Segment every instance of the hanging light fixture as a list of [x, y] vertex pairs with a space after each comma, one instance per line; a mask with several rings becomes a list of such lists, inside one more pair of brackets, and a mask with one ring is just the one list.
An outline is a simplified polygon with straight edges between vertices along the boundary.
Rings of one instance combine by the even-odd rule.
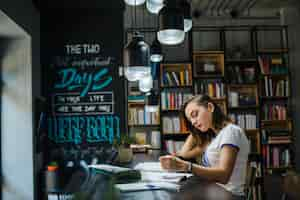
[[125, 0], [125, 3], [131, 6], [135, 6], [142, 5], [144, 3], [145, 3], [146, 0]]
[[157, 39], [157, 37], [154, 38], [156, 39], [154, 39], [150, 48], [150, 60], [153, 62], [161, 62], [163, 59], [162, 49], [161, 45]]
[[184, 28], [184, 19], [182, 10], [179, 7], [177, 0], [167, 0], [165, 5], [159, 12], [159, 30], [157, 34], [157, 37], [160, 43], [167, 45], [176, 45], [182, 43], [184, 40], [185, 35]]
[[181, 0], [181, 6], [183, 10], [184, 18], [184, 32], [187, 32], [191, 30], [192, 26], [191, 8], [190, 3], [187, 2], [187, 0]]
[[150, 50], [149, 46], [143, 39], [143, 35], [137, 32], [135, 32], [133, 36], [131, 41], [128, 43], [124, 49], [124, 67], [126, 78], [130, 81], [136, 81], [141, 79], [146, 76], [151, 75], [150, 58]]
[[147, 10], [151, 13], [156, 14], [158, 14], [160, 10], [161, 10], [163, 6], [163, 1], [165, 0], [147, 0], [146, 3]]
[[[148, 44], [144, 41], [144, 37], [139, 32], [135, 31], [133, 34], [132, 40], [125, 46], [124, 50], [123, 55], [124, 73], [126, 78], [130, 81], [136, 81], [142, 79], [143, 77], [151, 75], [150, 58], [150, 49]], [[135, 28], [136, 26], [136, 5], [134, 8]], [[139, 0], [133, 0], [136, 2]]]
[[139, 80], [139, 90], [145, 93], [149, 92], [153, 87], [153, 79], [151, 75], [145, 77], [144, 78]]

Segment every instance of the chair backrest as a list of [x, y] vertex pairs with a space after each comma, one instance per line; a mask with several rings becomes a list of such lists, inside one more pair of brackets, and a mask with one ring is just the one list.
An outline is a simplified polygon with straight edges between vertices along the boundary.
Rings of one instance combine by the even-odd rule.
[[296, 200], [300, 199], [300, 174], [291, 171], [286, 174], [283, 179], [283, 190], [284, 194], [289, 198], [286, 199], [291, 199], [291, 200], [295, 199]]

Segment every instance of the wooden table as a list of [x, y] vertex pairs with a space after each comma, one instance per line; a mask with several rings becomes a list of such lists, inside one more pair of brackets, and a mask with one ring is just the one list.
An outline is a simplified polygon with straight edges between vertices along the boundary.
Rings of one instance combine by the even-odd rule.
[[[230, 193], [220, 186], [213, 182], [210, 182], [194, 176], [185, 181], [180, 184], [182, 184], [182, 188], [180, 192], [173, 192], [162, 190], [144, 191], [134, 192], [118, 193], [114, 198], [111, 196], [106, 196], [106, 192], [110, 190], [106, 181], [104, 181], [104, 177], [98, 174], [92, 176], [91, 182], [84, 187], [80, 189], [82, 194], [80, 199], [89, 200], [107, 200], [111, 199], [132, 200], [240, 200], [241, 198], [235, 196]], [[158, 161], [158, 157], [160, 156], [160, 152], [156, 150], [152, 150], [146, 154], [135, 154], [133, 162], [127, 165], [127, 167], [131, 167], [135, 166], [138, 162], [153, 161]], [[80, 174], [76, 174], [71, 181], [67, 190], [71, 191], [75, 191], [79, 188], [78, 186], [82, 177]]]
[[[172, 192], [161, 190], [147, 191], [137, 192], [121, 193], [121, 199], [128, 200], [135, 199], [140, 200], [138, 199], [145, 200], [233, 200], [231, 199], [237, 200], [241, 198], [235, 196], [214, 182], [210, 182], [194, 176], [190, 178], [186, 181], [182, 182], [182, 188], [180, 192]], [[133, 161], [130, 165], [131, 168], [137, 164], [137, 163], [147, 161], [158, 161], [158, 157], [160, 156], [160, 151], [153, 150], [148, 152], [148, 154], [135, 154]]]

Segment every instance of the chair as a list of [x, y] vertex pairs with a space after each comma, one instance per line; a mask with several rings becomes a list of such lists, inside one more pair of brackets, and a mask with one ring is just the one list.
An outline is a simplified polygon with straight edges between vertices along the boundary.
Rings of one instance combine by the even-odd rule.
[[281, 198], [281, 200], [299, 200], [300, 198], [300, 174], [298, 174], [295, 172], [289, 171], [291, 172], [287, 172], [287, 173], [283, 178], [283, 194]]
[[255, 188], [256, 171], [257, 170], [256, 167], [249, 166], [247, 170], [246, 180], [245, 189], [246, 196], [246, 200], [252, 200], [254, 198], [253, 195], [253, 191]]

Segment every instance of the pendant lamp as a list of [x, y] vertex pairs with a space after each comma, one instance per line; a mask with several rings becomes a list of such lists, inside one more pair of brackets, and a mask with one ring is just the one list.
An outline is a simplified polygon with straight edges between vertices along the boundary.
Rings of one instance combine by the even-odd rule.
[[131, 6], [135, 6], [142, 5], [144, 3], [145, 3], [146, 0], [125, 0], [125, 3]]
[[156, 36], [152, 43], [150, 49], [150, 60], [153, 62], [161, 62], [163, 59], [162, 49], [161, 45], [158, 40]]
[[135, 32], [133, 36], [131, 41], [125, 46], [123, 54], [123, 59], [124, 64], [125, 76], [129, 81], [136, 81], [141, 79], [147, 76], [151, 75], [150, 58], [150, 50], [149, 45], [143, 40], [144, 36], [137, 32]]
[[151, 75], [145, 77], [144, 78], [139, 80], [139, 90], [145, 93], [149, 92], [153, 87], [153, 80]]
[[167, 0], [165, 5], [159, 12], [159, 30], [157, 34], [158, 39], [161, 44], [170, 45], [176, 45], [182, 43], [184, 40], [185, 35], [184, 28], [184, 19], [182, 10], [179, 7], [178, 0]]
[[161, 10], [163, 6], [163, 1], [165, 0], [147, 0], [146, 3], [146, 7], [149, 12], [153, 14], [158, 14], [160, 10]]
[[191, 30], [192, 26], [191, 8], [190, 3], [187, 2], [187, 0], [181, 0], [181, 8], [183, 9], [184, 19], [184, 32], [187, 32]]

